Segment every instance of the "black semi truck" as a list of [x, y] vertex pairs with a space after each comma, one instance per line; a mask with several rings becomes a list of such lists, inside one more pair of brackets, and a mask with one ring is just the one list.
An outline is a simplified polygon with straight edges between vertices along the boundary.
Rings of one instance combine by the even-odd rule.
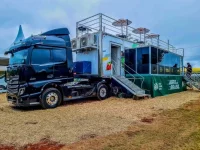
[[[73, 70], [73, 65], [72, 52], [68, 28], [61, 28], [59, 29], [55, 29], [36, 36], [32, 36], [28, 38], [13, 44], [5, 54], [10, 54], [9, 65], [5, 76], [7, 84], [7, 100], [16, 106], [25, 106], [40, 105], [44, 108], [54, 108], [60, 105], [62, 102], [72, 100], [83, 98], [92, 97], [97, 97], [101, 100], [105, 99], [111, 95], [112, 87], [111, 78], [101, 77], [97, 75], [82, 74], [75, 76]], [[75, 78], [80, 79], [74, 83]]]

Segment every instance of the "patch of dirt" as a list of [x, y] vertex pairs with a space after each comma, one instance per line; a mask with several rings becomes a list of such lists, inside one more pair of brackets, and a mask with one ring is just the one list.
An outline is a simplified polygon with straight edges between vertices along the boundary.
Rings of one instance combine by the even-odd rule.
[[93, 134], [85, 134], [81, 136], [80, 139], [82, 140], [91, 139], [97, 137], [99, 135]]
[[23, 150], [59, 150], [65, 145], [52, 141], [51, 141], [47, 139], [42, 139], [39, 143], [33, 144], [29, 144], [21, 148]]
[[15, 147], [13, 146], [1, 145], [0, 146], [0, 150], [15, 150]]
[[154, 118], [145, 117], [141, 119], [141, 122], [148, 123], [152, 123], [154, 120]]
[[64, 145], [53, 141], [51, 141], [48, 139], [42, 139], [39, 143], [31, 144], [26, 145], [22, 147], [8, 146], [4, 145], [0, 145], [0, 150], [60, 150], [63, 146], [64, 148]]
[[193, 110], [199, 111], [200, 101], [195, 101], [195, 100], [192, 102], [184, 105], [184, 109], [188, 110], [192, 110], [195, 111]]
[[38, 123], [37, 121], [28, 121], [30, 122], [25, 122], [25, 124], [30, 124], [34, 125]]
[[135, 136], [141, 132], [143, 131], [141, 130], [136, 131], [128, 130], [124, 132], [128, 137], [132, 137]]

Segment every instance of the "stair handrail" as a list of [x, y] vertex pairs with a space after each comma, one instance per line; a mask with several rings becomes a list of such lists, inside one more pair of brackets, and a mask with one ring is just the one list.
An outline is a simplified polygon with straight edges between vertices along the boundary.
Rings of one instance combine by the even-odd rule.
[[[118, 58], [120, 60], [121, 64], [123, 64], [136, 74], [141, 78], [137, 78], [137, 79], [141, 79], [141, 89], [144, 81], [144, 77], [138, 73], [136, 72], [138, 71], [136, 71], [131, 68], [125, 63], [121, 62], [122, 61]], [[124, 70], [127, 70], [125, 68], [124, 66]], [[133, 76], [133, 75], [129, 73], [129, 74]], [[135, 76], [134, 75], [134, 77], [135, 77]]]
[[[111, 70], [111, 72], [113, 68], [114, 70], [115, 71], [116, 71], [116, 67], [115, 69], [116, 65], [117, 64], [118, 64], [115, 60], [111, 59], [111, 66], [112, 64]], [[113, 71], [112, 74], [113, 76]], [[113, 63], [114, 61], [114, 65]], [[121, 75], [121, 72], [120, 73]]]
[[[125, 73], [126, 72], [132, 76], [135, 83], [136, 78], [131, 74], [130, 73], [129, 71], [128, 73], [128, 71], [124, 69]], [[132, 79], [131, 77], [130, 79]], [[142, 86], [142, 85], [141, 84], [141, 86]]]
[[[191, 71], [190, 79], [191, 78], [193, 80], [195, 81], [196, 79], [196, 77], [199, 79], [199, 80], [198, 80], [195, 82], [200, 82], [200, 76], [200, 74], [196, 73], [192, 73], [192, 69], [190, 69], [186, 67], [184, 67], [183, 74], [189, 78], [187, 74], [187, 70]], [[193, 79], [192, 76], [192, 75], [194, 75], [196, 76], [193, 76], [195, 78]]]
[[[134, 80], [135, 83], [135, 77], [131, 74], [133, 78], [130, 78]], [[128, 72], [128, 71], [124, 69], [124, 71], [125, 71], [130, 74], [130, 72]], [[114, 63], [117, 64], [115, 63], [119, 64], [117, 62], [113, 60]], [[114, 65], [113, 69], [115, 70], [116, 69], [114, 64], [113, 67]]]
[[[186, 67], [184, 67], [183, 73], [185, 80], [191, 84], [191, 85], [199, 90], [200, 89], [199, 85], [200, 81], [200, 75], [197, 73], [192, 73], [192, 71], [193, 70]], [[198, 83], [198, 86], [195, 84]], [[190, 70], [191, 72], [191, 73], [189, 72]], [[196, 76], [191, 76], [194, 75]]]
[[[191, 83], [190, 84], [189, 87], [194, 87], [198, 89], [199, 91], [199, 86], [195, 86], [197, 85], [193, 83], [198, 83], [198, 81], [195, 81], [187, 76], [186, 74], [184, 78], [187, 82]], [[188, 84], [187, 83], [187, 85], [188, 85]]]
[[[113, 70], [116, 72], [116, 68], [115, 68], [115, 65], [113, 63], [111, 64], [111, 72], [113, 76]], [[116, 62], [114, 62], [115, 64]], [[112, 69], [114, 69], [112, 70]]]
[[[139, 74], [134, 70], [124, 63], [124, 65], [128, 67], [128, 68], [134, 72], [136, 72], [134, 73], [138, 75], [142, 78], [137, 78], [137, 79], [141, 79], [141, 88], [142, 88], [144, 80], [144, 77]], [[128, 71], [124, 68], [124, 71], [128, 73], [128, 74], [132, 76], [134, 81], [132, 82], [135, 82], [136, 78], [134, 75], [133, 75]], [[114, 64], [118, 64], [115, 60], [111, 59], [112, 62], [114, 62]], [[120, 60], [120, 64], [122, 64], [123, 64], [119, 58], [118, 59]], [[112, 64], [113, 66], [113, 63]], [[115, 65], [114, 66], [115, 68]], [[120, 65], [120, 66], [121, 66], [122, 65]], [[120, 73], [121, 75], [121, 72]]]

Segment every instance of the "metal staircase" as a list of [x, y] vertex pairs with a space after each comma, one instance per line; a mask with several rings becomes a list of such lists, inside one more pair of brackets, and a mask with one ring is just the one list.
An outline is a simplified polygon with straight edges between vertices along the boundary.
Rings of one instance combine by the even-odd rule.
[[[126, 77], [121, 75], [121, 72], [120, 75], [115, 75], [115, 73], [117, 69], [116, 67], [118, 66], [119, 67], [117, 62], [113, 60], [112, 61], [112, 70], [113, 68], [112, 73], [113, 71], [112, 75], [112, 79], [114, 80], [127, 90], [134, 95], [138, 97], [150, 97], [150, 95], [145, 93], [145, 90], [142, 89], [142, 86], [144, 81], [144, 77], [139, 74], [127, 65], [126, 64], [121, 62], [121, 60], [119, 60], [120, 64], [120, 68], [121, 70], [121, 66], [122, 64], [125, 68], [125, 66], [135, 73], [135, 74], [139, 76], [139, 78], [137, 78], [133, 75], [123, 68], [125, 72], [129, 74], [130, 76], [131, 74], [131, 78], [127, 78]], [[140, 79], [141, 81], [141, 87], [138, 86], [134, 83], [136, 79]], [[132, 80], [134, 81], [132, 82], [131, 80]], [[129, 79], [130, 79], [131, 79], [130, 81]]]
[[195, 88], [199, 90], [200, 90], [200, 74], [195, 73], [189, 74], [184, 70], [184, 75], [183, 76], [186, 82], [187, 86], [191, 88]]
[[145, 91], [136, 85], [131, 81], [127, 78], [122, 76], [112, 76], [112, 78], [116, 81], [122, 86], [125, 88], [134, 95], [135, 95], [139, 97], [146, 96]]

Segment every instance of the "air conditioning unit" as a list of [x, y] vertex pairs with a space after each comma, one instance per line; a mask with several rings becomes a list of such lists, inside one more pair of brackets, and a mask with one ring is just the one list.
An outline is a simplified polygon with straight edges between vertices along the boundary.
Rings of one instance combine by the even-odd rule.
[[89, 45], [93, 46], [97, 46], [97, 41], [98, 43], [97, 39], [98, 41], [98, 35], [96, 34], [90, 34], [89, 41]]
[[74, 38], [76, 39], [72, 39], [71, 44], [72, 49], [80, 49], [80, 38]]
[[81, 48], [89, 46], [88, 45], [88, 34], [85, 35], [80, 38], [80, 46]]
[[94, 34], [86, 34], [80, 38], [80, 44], [81, 48], [86, 47], [93, 47], [97, 46], [97, 41], [98, 43], [97, 38], [98, 35], [93, 33]]

